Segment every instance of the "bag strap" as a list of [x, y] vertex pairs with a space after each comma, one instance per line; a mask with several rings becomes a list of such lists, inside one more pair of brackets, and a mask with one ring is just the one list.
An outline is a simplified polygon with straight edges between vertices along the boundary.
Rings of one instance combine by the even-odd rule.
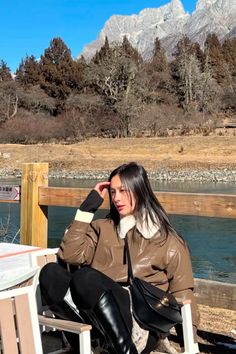
[[125, 240], [125, 253], [128, 264], [128, 282], [132, 281], [133, 279], [133, 273], [131, 259], [129, 249], [127, 237], [126, 235]]

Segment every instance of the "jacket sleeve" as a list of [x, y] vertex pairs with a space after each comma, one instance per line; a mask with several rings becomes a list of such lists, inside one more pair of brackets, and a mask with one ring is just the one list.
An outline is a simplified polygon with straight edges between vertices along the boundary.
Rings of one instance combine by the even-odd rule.
[[95, 251], [98, 240], [98, 233], [93, 226], [91, 222], [93, 217], [93, 213], [81, 211], [79, 208], [76, 214], [75, 219], [70, 226], [66, 230], [63, 238], [59, 248], [58, 255], [61, 259], [67, 263], [79, 266], [80, 265], [90, 265], [92, 261]]
[[93, 227], [91, 223], [95, 212], [103, 202], [103, 199], [96, 190], [92, 190], [88, 195], [76, 213], [75, 218], [71, 225], [66, 230], [64, 236], [60, 245], [58, 255], [61, 259], [67, 263], [75, 265], [87, 265], [91, 264], [96, 247], [98, 238], [98, 234]]
[[167, 274], [169, 281], [169, 289], [172, 294], [177, 298], [183, 299], [191, 299], [191, 306], [192, 318], [194, 329], [194, 333], [196, 333], [196, 329], [199, 323], [199, 319], [200, 319], [196, 301], [194, 294], [194, 281], [192, 271], [192, 267], [190, 255], [188, 249], [186, 245], [182, 244], [180, 248], [173, 252], [170, 262], [167, 268]]
[[192, 288], [194, 287], [194, 283], [192, 271], [192, 266], [190, 256], [187, 245], [179, 243], [178, 247], [174, 247], [168, 250], [168, 256], [169, 260], [167, 268], [167, 276], [169, 280], [169, 288], [170, 292], [174, 292]]

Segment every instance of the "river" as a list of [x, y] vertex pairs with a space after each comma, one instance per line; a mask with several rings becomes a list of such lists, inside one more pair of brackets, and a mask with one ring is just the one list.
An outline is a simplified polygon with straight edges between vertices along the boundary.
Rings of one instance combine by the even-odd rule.
[[[225, 282], [236, 283], [236, 219], [229, 219], [171, 215], [170, 218], [174, 226], [182, 235], [187, 241], [190, 249], [192, 260], [194, 275], [196, 277], [220, 281]], [[166, 182], [155, 181], [151, 181], [154, 190], [184, 192], [214, 193], [221, 194], [236, 194], [236, 183], [211, 183], [170, 181]], [[75, 213], [76, 208], [49, 207], [49, 247], [57, 247], [63, 234], [65, 228], [73, 218]], [[0, 230], [2, 224], [6, 223], [8, 215], [10, 215], [9, 236], [10, 239], [14, 236], [19, 228], [19, 204], [12, 204], [0, 203]], [[93, 187], [97, 181], [93, 180], [55, 179], [50, 179], [49, 186], [78, 187]], [[20, 180], [8, 179], [1, 179], [0, 184], [7, 184], [16, 185], [20, 184]], [[106, 211], [99, 211], [97, 217], [103, 216]]]

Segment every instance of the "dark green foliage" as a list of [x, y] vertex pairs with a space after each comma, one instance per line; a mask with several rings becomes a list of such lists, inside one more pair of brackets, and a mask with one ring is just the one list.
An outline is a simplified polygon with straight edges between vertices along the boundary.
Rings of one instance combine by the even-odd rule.
[[32, 55], [30, 56], [26, 56], [26, 58], [22, 60], [20, 64], [18, 69], [16, 71], [16, 76], [15, 80], [21, 85], [26, 86], [31, 86], [40, 84], [42, 81], [42, 76], [39, 63], [37, 62], [36, 58]]
[[222, 46], [222, 50], [224, 58], [227, 63], [229, 67], [230, 73], [231, 71], [232, 76], [236, 77], [236, 38], [231, 38], [233, 39], [228, 39], [224, 42]]
[[39, 63], [42, 76], [42, 81], [41, 86], [49, 96], [53, 97], [59, 100], [65, 100], [73, 89], [76, 89], [78, 85], [77, 81], [78, 73], [78, 69], [76, 64], [73, 60], [71, 56], [71, 52], [65, 44], [60, 38], [55, 38], [50, 42], [50, 46], [45, 50], [44, 55], [42, 55]]
[[106, 36], [104, 45], [102, 46], [100, 50], [96, 52], [96, 53], [92, 59], [92, 62], [95, 64], [102, 64], [103, 62], [103, 61], [107, 59], [110, 53], [110, 47], [108, 39], [108, 37]]
[[134, 61], [137, 65], [143, 61], [138, 51], [133, 47], [125, 35], [123, 38], [121, 49], [123, 53], [123, 55], [130, 59]]
[[159, 39], [157, 37], [154, 44], [153, 55], [151, 62], [151, 65], [155, 71], [161, 72], [167, 70], [168, 68], [168, 64], [166, 54], [161, 45], [161, 43]]
[[0, 81], [11, 81], [12, 79], [12, 77], [10, 69], [7, 65], [2, 59], [0, 62]]
[[136, 89], [139, 93], [139, 99], [141, 99], [144, 104], [156, 104], [169, 103], [170, 101], [169, 99], [172, 95], [170, 89], [171, 79], [169, 67], [165, 51], [162, 47], [160, 40], [156, 38], [153, 49], [153, 54], [152, 58], [148, 61], [143, 63], [140, 68], [137, 76], [137, 80], [138, 84]]
[[43, 114], [49, 116], [54, 116], [56, 112], [56, 101], [54, 98], [50, 97], [45, 93], [43, 89], [41, 89], [39, 85], [35, 85], [28, 88], [20, 89], [18, 89], [19, 104], [19, 108], [22, 108], [34, 114]]
[[215, 34], [209, 34], [206, 39], [205, 44], [205, 56], [208, 61], [212, 71], [212, 76], [216, 79], [218, 83], [222, 84], [226, 80], [228, 79], [228, 72], [226, 62], [223, 53], [222, 46], [218, 38]]

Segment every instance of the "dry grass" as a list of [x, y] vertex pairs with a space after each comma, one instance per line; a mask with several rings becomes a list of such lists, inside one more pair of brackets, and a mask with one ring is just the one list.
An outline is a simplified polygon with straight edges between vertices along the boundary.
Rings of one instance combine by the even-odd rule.
[[[194, 168], [225, 167], [236, 167], [236, 141], [235, 137], [211, 136], [208, 137], [196, 136], [194, 137], [147, 138], [107, 139], [101, 139], [95, 138], [78, 143], [69, 145], [61, 144], [44, 144], [30, 145], [0, 144], [0, 168], [6, 166], [13, 169], [21, 169], [22, 162], [49, 162], [51, 169], [65, 170], [69, 169], [74, 171], [89, 170], [94, 170], [99, 171], [106, 170], [110, 170], [125, 162], [132, 161], [136, 161], [143, 164], [149, 170], [158, 170], [162, 168], [174, 168], [176, 169], [184, 167]], [[10, 158], [2, 158], [5, 153], [10, 153]]]
[[224, 333], [226, 335], [233, 335], [235, 330], [235, 336], [236, 334], [236, 311], [226, 310], [228, 309], [212, 308], [211, 307], [204, 305], [199, 305], [200, 315], [201, 313], [200, 329], [212, 332]]
[[[226, 310], [228, 309], [213, 308], [203, 305], [199, 305], [199, 309], [201, 318], [198, 333], [198, 340], [200, 353], [204, 354], [208, 353], [215, 354], [231, 354], [236, 353], [236, 311]], [[175, 349], [180, 350], [180, 346], [177, 339], [176, 335], [171, 335], [170, 338], [171, 342]]]

